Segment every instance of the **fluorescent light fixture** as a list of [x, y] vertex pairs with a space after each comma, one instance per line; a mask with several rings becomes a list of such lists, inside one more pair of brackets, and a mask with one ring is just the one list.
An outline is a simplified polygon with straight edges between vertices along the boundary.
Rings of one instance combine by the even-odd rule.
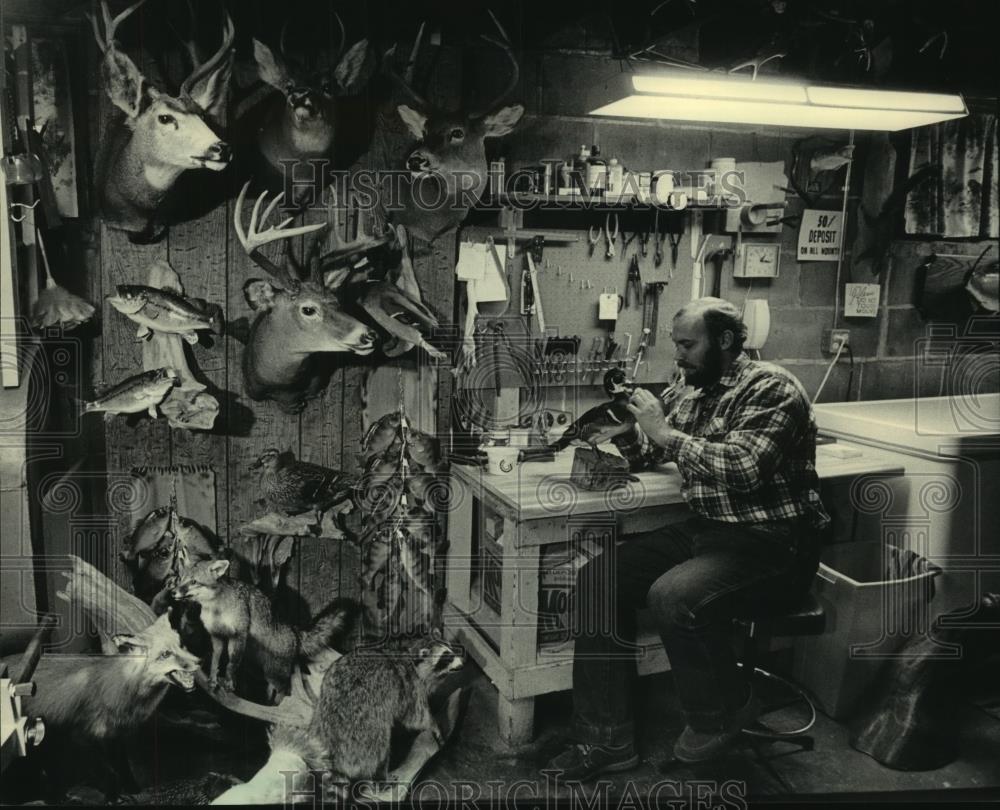
[[922, 126], [965, 116], [969, 113], [961, 95], [911, 92], [814, 85], [802, 83], [676, 73], [653, 76], [632, 76], [633, 94], [592, 111], [593, 115], [795, 127], [893, 131]]

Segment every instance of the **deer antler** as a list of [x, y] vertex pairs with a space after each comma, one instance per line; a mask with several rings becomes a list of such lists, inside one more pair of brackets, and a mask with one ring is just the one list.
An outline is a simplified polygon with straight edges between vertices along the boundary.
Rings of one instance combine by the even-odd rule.
[[140, 6], [146, 1], [138, 0], [112, 19], [106, 0], [102, 0], [101, 7], [105, 33], [104, 37], [102, 37], [95, 15], [87, 14], [91, 22], [97, 43], [104, 54], [114, 46], [116, 30], [118, 26]]
[[501, 48], [510, 61], [513, 69], [507, 84], [500, 94], [481, 110], [470, 114], [474, 117], [480, 117], [496, 109], [515, 89], [519, 80], [519, 66], [505, 31], [493, 13], [488, 11], [500, 34], [500, 39], [487, 35], [480, 35], [483, 40]]
[[182, 83], [180, 89], [181, 96], [188, 96], [192, 88], [197, 82], [215, 70], [231, 50], [235, 36], [235, 28], [231, 17], [227, 11], [223, 28], [223, 39], [219, 48], [208, 61], [199, 65], [195, 60], [196, 54], [193, 45], [189, 50], [195, 63], [193, 71]]
[[244, 229], [241, 216], [246, 194], [250, 184], [248, 180], [240, 191], [234, 212], [234, 222], [237, 235], [242, 246], [252, 260], [268, 273], [283, 281], [296, 281], [288, 273], [259, 252], [260, 248], [271, 242], [292, 238], [317, 231], [326, 227], [326, 223], [318, 223], [290, 228], [286, 228], [295, 218], [290, 216], [279, 223], [262, 230], [265, 223], [284, 198], [283, 192], [273, 199], [261, 215], [260, 209], [268, 191], [261, 192], [253, 207], [247, 229]]
[[421, 23], [403, 77], [398, 73], [392, 65], [392, 59], [395, 53], [395, 44], [386, 52], [384, 62], [387, 75], [419, 108], [428, 109], [430, 106], [426, 99], [417, 92], [412, 86], [413, 74], [417, 56], [425, 27], [425, 23]]

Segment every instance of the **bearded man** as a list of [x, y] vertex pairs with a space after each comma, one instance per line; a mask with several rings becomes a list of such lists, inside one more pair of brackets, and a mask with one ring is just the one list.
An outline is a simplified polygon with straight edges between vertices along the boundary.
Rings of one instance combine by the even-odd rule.
[[817, 569], [823, 534], [830, 520], [820, 500], [815, 464], [816, 424], [809, 399], [799, 382], [780, 367], [750, 359], [743, 350], [747, 330], [736, 307], [720, 298], [701, 298], [688, 303], [674, 316], [672, 332], [676, 363], [690, 388], [666, 414], [663, 402], [647, 390], [636, 389], [628, 406], [641, 430], [615, 442], [636, 469], [675, 461], [681, 480], [681, 493], [692, 513], [686, 520], [629, 538], [579, 569], [574, 597], [573, 743], [547, 765], [568, 780], [627, 770], [638, 764], [634, 735], [636, 610], [648, 608], [657, 626], [670, 663], [686, 726], [674, 746], [674, 757], [689, 764], [713, 759], [727, 751], [761, 710], [750, 680], [737, 664], [730, 636], [734, 618], [764, 611], [793, 609], [803, 602]]

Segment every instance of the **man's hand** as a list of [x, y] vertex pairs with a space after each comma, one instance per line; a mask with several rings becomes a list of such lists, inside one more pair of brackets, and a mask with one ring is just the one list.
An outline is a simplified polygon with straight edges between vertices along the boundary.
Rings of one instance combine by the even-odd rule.
[[649, 391], [642, 388], [637, 388], [630, 399], [627, 409], [636, 417], [637, 424], [654, 443], [664, 446], [667, 440], [672, 434], [683, 435], [667, 426], [662, 401]]

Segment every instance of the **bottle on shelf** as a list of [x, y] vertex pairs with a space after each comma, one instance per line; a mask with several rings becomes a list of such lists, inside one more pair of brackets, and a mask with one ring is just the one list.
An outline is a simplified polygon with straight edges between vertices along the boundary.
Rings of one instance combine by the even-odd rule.
[[607, 183], [606, 193], [609, 198], [613, 198], [620, 199], [624, 191], [624, 168], [616, 158], [611, 158], [608, 164]]
[[600, 157], [600, 147], [596, 144], [591, 147], [589, 159], [587, 159], [586, 180], [587, 188], [593, 192], [603, 193], [607, 186], [607, 162]]

